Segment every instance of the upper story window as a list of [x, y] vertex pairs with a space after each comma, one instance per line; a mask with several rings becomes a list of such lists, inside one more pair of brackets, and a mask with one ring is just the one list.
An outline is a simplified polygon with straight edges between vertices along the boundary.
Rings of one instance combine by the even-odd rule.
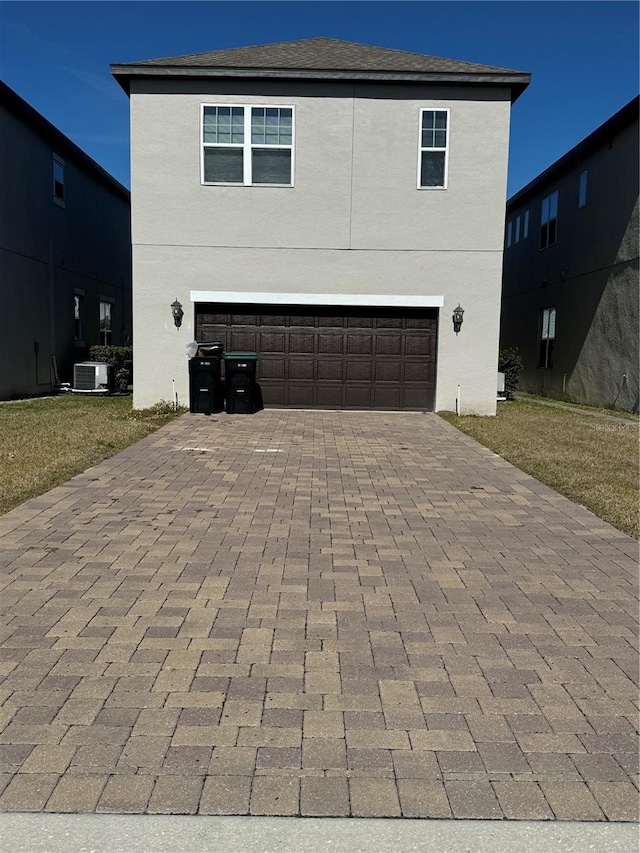
[[507, 224], [506, 243], [506, 247], [508, 248], [512, 245], [513, 239], [513, 222], [509, 221]]
[[522, 234], [523, 239], [528, 238], [529, 234], [529, 224], [530, 212], [528, 208], [524, 213], [523, 218], [523, 236]]
[[578, 200], [578, 208], [586, 207], [587, 199], [587, 180], [588, 174], [586, 170], [581, 173], [579, 177]]
[[448, 162], [449, 110], [421, 109], [419, 181], [418, 188], [447, 189]]
[[204, 105], [202, 115], [202, 141], [203, 145], [202, 180], [203, 184], [262, 185], [292, 186], [293, 182], [293, 141], [294, 125], [293, 108], [276, 106]]
[[62, 206], [65, 206], [65, 164], [63, 159], [54, 153], [53, 156], [53, 201]]
[[521, 217], [520, 215], [515, 219], [514, 238], [514, 243], [518, 243], [521, 238]]
[[540, 249], [544, 249], [555, 244], [557, 239], [558, 191], [554, 192], [542, 200], [541, 211], [540, 244]]

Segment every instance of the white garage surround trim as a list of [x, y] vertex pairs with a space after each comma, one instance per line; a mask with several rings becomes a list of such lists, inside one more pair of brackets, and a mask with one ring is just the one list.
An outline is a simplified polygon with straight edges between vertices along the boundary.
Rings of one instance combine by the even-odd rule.
[[217, 291], [190, 291], [190, 299], [192, 303], [224, 303], [247, 304], [339, 306], [353, 306], [411, 308], [440, 308], [444, 306], [444, 296], [438, 295], [363, 294], [309, 293], [231, 291], [227, 292]]

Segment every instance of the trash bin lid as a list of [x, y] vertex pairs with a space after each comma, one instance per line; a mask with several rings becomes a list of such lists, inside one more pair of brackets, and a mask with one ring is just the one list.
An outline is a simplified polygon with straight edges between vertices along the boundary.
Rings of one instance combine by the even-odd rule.
[[228, 360], [232, 359], [235, 360], [241, 359], [244, 360], [257, 360], [259, 355], [255, 352], [225, 352], [223, 355], [223, 359]]

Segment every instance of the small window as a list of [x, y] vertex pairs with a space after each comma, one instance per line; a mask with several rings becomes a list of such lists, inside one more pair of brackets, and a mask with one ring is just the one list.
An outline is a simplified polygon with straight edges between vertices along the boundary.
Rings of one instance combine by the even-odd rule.
[[518, 243], [521, 238], [521, 216], [517, 216], [515, 222], [515, 226], [514, 243]]
[[438, 110], [422, 109], [421, 114], [419, 180], [418, 187], [422, 189], [446, 189], [447, 185], [448, 161], [448, 142], [449, 130], [448, 126], [449, 110]]
[[587, 171], [585, 170], [580, 174], [579, 179], [578, 202], [578, 208], [585, 207], [587, 202]]
[[79, 294], [74, 294], [74, 341], [83, 341], [83, 307], [84, 297]]
[[61, 206], [65, 206], [65, 165], [64, 160], [54, 153], [53, 158], [53, 200]]
[[202, 127], [203, 157], [203, 171], [202, 180], [203, 184], [264, 185], [292, 186], [293, 182], [293, 107], [254, 107], [233, 105], [207, 106], [203, 107]]
[[110, 345], [112, 342], [112, 303], [101, 301], [99, 305], [100, 319], [100, 343], [103, 345]]
[[508, 248], [512, 245], [513, 231], [513, 222], [509, 221], [507, 224], [506, 241], [506, 247]]
[[523, 240], [529, 237], [529, 218], [530, 212], [528, 208], [524, 213], [523, 220]]
[[553, 365], [553, 351], [555, 338], [556, 316], [556, 308], [544, 308], [541, 314], [541, 326], [540, 345], [539, 368], [551, 368]]
[[542, 200], [541, 211], [540, 250], [556, 244], [557, 239], [558, 198], [559, 196], [558, 190], [551, 194]]

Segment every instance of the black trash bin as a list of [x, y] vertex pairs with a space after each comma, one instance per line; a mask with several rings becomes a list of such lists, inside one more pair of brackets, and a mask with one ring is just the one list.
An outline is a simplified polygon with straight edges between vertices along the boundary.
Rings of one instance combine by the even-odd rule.
[[256, 372], [258, 356], [255, 352], [232, 352], [223, 354], [225, 369], [225, 385], [226, 411], [230, 414], [252, 414], [263, 409], [261, 389], [256, 380]]
[[208, 415], [221, 412], [224, 408], [224, 388], [221, 377], [221, 366], [222, 344], [219, 350], [212, 348], [210, 356], [197, 356], [189, 360], [190, 388], [190, 412]]

